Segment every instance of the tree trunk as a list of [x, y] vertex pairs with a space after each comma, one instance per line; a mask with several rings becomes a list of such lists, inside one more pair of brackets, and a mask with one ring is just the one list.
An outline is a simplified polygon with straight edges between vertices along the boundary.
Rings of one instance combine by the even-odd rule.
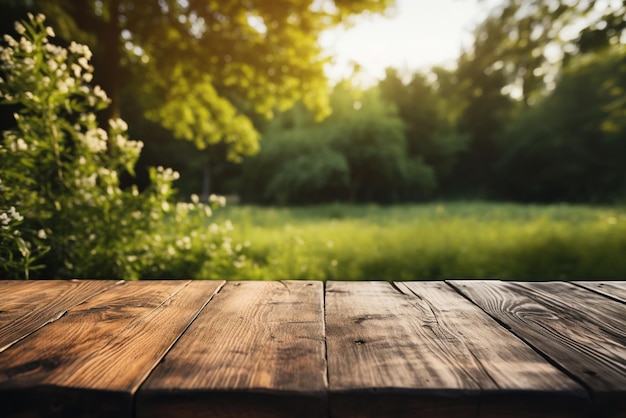
[[203, 169], [202, 188], [201, 201], [206, 202], [210, 194], [211, 178], [211, 169], [210, 164], [207, 160], [207, 162]]
[[358, 193], [361, 187], [362, 180], [363, 176], [363, 174], [361, 171], [357, 171], [352, 177], [350, 187], [350, 195], [349, 200], [351, 203], [355, 203], [357, 199]]
[[102, 83], [102, 88], [104, 89], [111, 101], [110, 106], [105, 110], [104, 115], [107, 119], [114, 119], [120, 117], [120, 94], [121, 72], [121, 39], [120, 16], [119, 10], [120, 0], [110, 0], [108, 9], [110, 20], [106, 22], [104, 38], [98, 41], [102, 43], [103, 51], [104, 65], [101, 69], [100, 79]]

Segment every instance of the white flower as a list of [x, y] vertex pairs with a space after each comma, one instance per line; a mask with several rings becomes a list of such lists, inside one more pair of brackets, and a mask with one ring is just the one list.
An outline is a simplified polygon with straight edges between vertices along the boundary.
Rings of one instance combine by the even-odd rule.
[[107, 146], [107, 132], [100, 128], [88, 130], [82, 137], [83, 141], [88, 149], [93, 152], [101, 152], [106, 150]]
[[71, 42], [70, 46], [69, 47], [70, 52], [77, 55], [83, 55], [86, 60], [90, 60], [92, 56], [92, 53], [88, 46], [76, 43], [77, 42]]
[[7, 34], [5, 34], [4, 37], [5, 42], [11, 47], [14, 48], [18, 47], [19, 45], [18, 43], [14, 38]]
[[24, 26], [19, 22], [15, 22], [15, 29], [17, 33], [21, 35], [25, 33], [26, 30]]
[[167, 181], [178, 180], [180, 176], [180, 174], [176, 171], [175, 171], [170, 168], [165, 168], [161, 166], [157, 167], [157, 172], [161, 174], [163, 179]]
[[123, 132], [128, 130], [128, 126], [126, 122], [122, 119], [121, 118], [117, 118], [115, 119], [110, 119], [109, 122], [110, 127], [114, 130], [119, 131], [123, 131]]
[[13, 60], [12, 59], [14, 52], [12, 48], [1, 48], [0, 51], [0, 60], [5, 61], [3, 62], [8, 63]]
[[[44, 14], [39, 13], [36, 17], [36, 21], [39, 23], [43, 23], [44, 22], [46, 18]], [[32, 21], [32, 18], [31, 19]]]
[[55, 33], [53, 29], [53, 28], [48, 26], [47, 28], [46, 26], [46, 34], [50, 37], [55, 37]]
[[28, 149], [28, 145], [22, 138], [18, 138], [17, 143], [17, 150], [20, 151], [27, 151]]
[[212, 195], [209, 196], [209, 202], [213, 203], [217, 203], [219, 206], [224, 207], [226, 204], [226, 200], [224, 196], [220, 196], [212, 194]]
[[71, 65], [71, 69], [75, 77], [80, 77], [82, 72], [82, 68], [78, 64], [72, 63]]
[[30, 41], [23, 37], [22, 37], [19, 44], [22, 49], [27, 53], [31, 53], [33, 50], [33, 45]]
[[14, 206], [11, 206], [9, 210], [9, 216], [13, 218], [16, 221], [21, 221], [24, 219], [22, 215], [18, 212]]
[[90, 73], [84, 73], [83, 76], [83, 80], [88, 83], [92, 81], [93, 77], [94, 76]]
[[126, 139], [123, 135], [119, 134], [118, 133], [115, 137], [115, 141], [117, 145], [121, 148], [123, 148], [126, 144], [127, 143]]
[[105, 91], [98, 85], [96, 85], [93, 90], [94, 95], [104, 101], [108, 101], [108, 96], [107, 96]]
[[87, 58], [83, 57], [80, 57], [78, 60], [78, 64], [85, 69], [89, 69], [89, 64]]
[[64, 94], [69, 92], [68, 86], [63, 81], [59, 80], [57, 83], [57, 91], [58, 89], [61, 93], [65, 93]]
[[32, 58], [28, 57], [27, 57], [23, 59], [24, 67], [24, 68], [26, 71], [30, 71], [34, 70], [35, 66], [35, 62]]

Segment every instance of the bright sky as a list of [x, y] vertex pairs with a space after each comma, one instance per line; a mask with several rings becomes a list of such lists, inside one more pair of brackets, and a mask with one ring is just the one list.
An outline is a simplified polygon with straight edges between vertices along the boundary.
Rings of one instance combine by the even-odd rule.
[[372, 83], [376, 79], [384, 79], [384, 70], [388, 67], [411, 70], [427, 69], [435, 65], [453, 64], [461, 50], [461, 46], [471, 44], [473, 28], [487, 15], [489, 4], [493, 5], [495, 1], [459, 0], [398, 0], [395, 10], [390, 11], [391, 17], [367, 16], [358, 19], [357, 24], [348, 30], [336, 30], [325, 33], [320, 42], [327, 52], [335, 57], [335, 64], [327, 68], [327, 74], [332, 82], [351, 75], [350, 61], [360, 64], [364, 83]]

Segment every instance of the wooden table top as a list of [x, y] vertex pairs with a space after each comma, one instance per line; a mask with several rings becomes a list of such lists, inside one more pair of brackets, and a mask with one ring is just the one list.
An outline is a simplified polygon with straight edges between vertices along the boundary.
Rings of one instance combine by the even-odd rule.
[[544, 282], [458, 281], [436, 282], [317, 282], [295, 281], [269, 282], [171, 281], [0, 281], [0, 417], [461, 417], [626, 417], [626, 282]]

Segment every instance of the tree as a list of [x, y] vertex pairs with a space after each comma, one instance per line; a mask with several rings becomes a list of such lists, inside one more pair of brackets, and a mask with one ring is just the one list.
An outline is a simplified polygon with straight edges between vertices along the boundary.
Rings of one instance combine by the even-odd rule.
[[[277, 111], [284, 110], [300, 100], [321, 116], [328, 112], [327, 89], [323, 68], [326, 61], [317, 42], [317, 37], [324, 29], [349, 20], [352, 15], [367, 11], [383, 12], [393, 1], [349, 0], [306, 1], [292, 0], [219, 0], [84, 0], [27, 0], [22, 4], [29, 10], [47, 14], [62, 38], [79, 40], [89, 45], [93, 51], [96, 68], [95, 79], [109, 94], [112, 104], [104, 119], [118, 117], [121, 112], [121, 91], [128, 90], [136, 92], [147, 115], [172, 130], [177, 138], [191, 139], [198, 145], [204, 147], [223, 141], [231, 145], [229, 156], [235, 159], [255, 152], [257, 137], [244, 112], [255, 112], [270, 118]], [[17, 8], [15, 0], [0, 0], [3, 6]], [[246, 105], [244, 109], [235, 109], [233, 102]], [[173, 112], [180, 117], [163, 118]]]
[[[607, 10], [586, 28], [582, 30], [577, 42], [581, 52], [598, 54], [607, 53], [612, 54], [619, 53], [620, 48], [623, 52], [623, 42], [621, 42], [626, 31], [626, 4], [622, 3], [621, 8], [612, 4]], [[626, 130], [626, 99], [621, 81], [626, 77], [626, 65], [619, 65], [612, 74], [608, 74], [602, 88], [609, 93], [612, 99], [605, 107], [608, 111], [603, 123], [603, 129], [612, 133]]]
[[438, 179], [443, 178], [448, 175], [456, 162], [457, 156], [465, 147], [466, 139], [456, 131], [450, 115], [455, 111], [451, 108], [455, 101], [450, 98], [447, 92], [433, 81], [425, 74], [415, 72], [408, 83], [403, 82], [397, 70], [389, 67], [386, 71], [386, 77], [379, 84], [382, 98], [391, 103], [398, 109], [398, 115], [404, 123], [407, 146], [407, 155], [414, 159], [421, 159], [434, 169]]
[[175, 203], [171, 198], [174, 192], [172, 182], [179, 176], [175, 171], [161, 167], [149, 170], [150, 183], [141, 191], [136, 187], [123, 187], [120, 178], [133, 172], [143, 144], [128, 138], [126, 121], [112, 118], [106, 125], [99, 125], [95, 112], [108, 106], [109, 98], [99, 85], [93, 85], [93, 68], [90, 64], [91, 52], [87, 46], [72, 42], [65, 48], [56, 43], [53, 28], [44, 24], [45, 15], [28, 15], [28, 19], [15, 24], [18, 40], [7, 34], [0, 48], [0, 104], [12, 106], [14, 127], [3, 131], [0, 140], [0, 267], [7, 278], [61, 278], [76, 277], [132, 279], [147, 277], [225, 277], [246, 264], [241, 245], [233, 245], [229, 233], [233, 224], [212, 224], [208, 229], [198, 230], [198, 225], [207, 225], [212, 206], [202, 203], [195, 195], [190, 203]]
[[495, 143], [497, 134], [500, 132], [514, 108], [514, 103], [504, 90], [508, 83], [504, 68], [493, 67], [493, 52], [501, 41], [502, 34], [499, 22], [492, 18], [488, 18], [477, 29], [472, 47], [462, 53], [458, 60], [453, 80], [445, 79], [445, 73], [439, 72], [442, 76], [442, 82], [448, 82], [448, 92], [452, 88], [457, 101], [456, 131], [467, 137], [467, 149], [459, 155], [459, 161], [453, 171], [454, 184], [449, 186], [454, 190], [483, 197], [489, 195], [494, 163], [496, 157]]
[[347, 80], [336, 85], [331, 95], [332, 115], [321, 122], [316, 122], [313, 114], [300, 106], [277, 118], [264, 133], [263, 146], [260, 153], [245, 163], [244, 170], [245, 197], [283, 203], [315, 203], [329, 200], [392, 202], [402, 200], [423, 198], [433, 191], [437, 183], [433, 171], [419, 156], [413, 158], [408, 155], [403, 124], [394, 107], [382, 100], [377, 88], [361, 91], [353, 86]]
[[[563, 62], [578, 50], [576, 41], [581, 24], [596, 9], [600, 7], [603, 3], [592, 0], [577, 0], [569, 2], [554, 0], [504, 0], [501, 5], [495, 8], [479, 29], [476, 35], [477, 41], [485, 41], [490, 38], [491, 48], [489, 62], [484, 62], [486, 71], [501, 70], [506, 79], [508, 93], [519, 99], [525, 107], [545, 93], [545, 88], [552, 84]], [[608, 9], [615, 7], [608, 2], [604, 5]]]
[[[508, 198], [538, 201], [610, 201], [623, 197], [626, 192], [626, 177], [623, 168], [626, 164], [626, 137], [623, 129], [606, 129], [606, 120], [612, 116], [614, 99], [612, 88], [626, 89], [626, 73], [621, 70], [625, 58], [624, 51], [619, 49], [611, 52], [583, 55], [572, 60], [563, 73], [554, 91], [539, 103], [521, 113], [506, 129], [499, 140], [501, 155], [498, 165], [498, 176], [502, 195]], [[612, 89], [606, 89], [607, 80], [611, 80]]]
[[315, 122], [314, 115], [300, 104], [280, 115], [267, 126], [263, 133], [262, 147], [258, 154], [246, 160], [243, 165], [242, 198], [247, 202], [290, 204], [318, 203], [346, 199], [349, 182], [349, 168], [345, 157], [331, 147], [332, 139], [326, 119], [323, 123]]
[[[515, 197], [514, 188], [530, 199], [529, 185], [516, 187], [509, 180], [510, 190], [498, 186], [498, 180], [505, 178], [512, 180], [502, 171], [506, 166], [518, 173], [527, 172], [513, 162], [532, 147], [546, 152], [545, 158], [549, 160], [562, 152], [562, 156], [569, 155], [585, 141], [572, 140], [571, 149], [562, 135], [569, 131], [566, 124], [556, 122], [565, 118], [561, 108], [555, 107], [557, 103], [564, 108], [571, 108], [566, 101], [554, 98], [544, 103], [543, 98], [553, 90], [562, 71], [568, 74], [562, 81], [573, 79], [569, 66], [580, 66], [576, 54], [612, 44], [616, 46], [624, 25], [620, 21], [626, 9], [615, 2], [535, 0], [503, 0], [476, 29], [472, 46], [461, 53], [453, 79], [461, 111], [458, 120], [458, 130], [469, 135], [469, 147], [456, 170], [455, 177], [464, 180], [460, 188], [473, 187], [483, 189], [483, 195], [496, 197], [502, 193], [509, 198]], [[614, 97], [613, 101], [593, 100], [600, 92], [589, 91], [591, 103], [603, 109], [589, 109], [586, 117], [592, 114], [600, 118], [603, 129], [617, 134], [623, 128], [624, 103], [619, 74], [621, 67], [615, 67], [613, 75], [605, 71], [605, 82], [595, 87]], [[587, 172], [582, 162], [580, 168], [571, 163], [566, 171], [561, 163], [553, 167], [561, 177], [555, 184], [563, 184], [567, 171], [574, 178], [578, 169]], [[594, 195], [591, 190], [579, 193], [551, 193], [573, 199]], [[501, 139], [508, 133], [520, 141]], [[533, 110], [536, 103], [540, 104], [543, 114]], [[541, 183], [533, 182], [535, 188], [545, 190]], [[540, 146], [539, 137], [544, 137], [545, 147]], [[556, 97], [565, 96], [564, 86]], [[585, 161], [572, 156], [571, 161]], [[577, 95], [570, 88], [571, 98]], [[535, 200], [542, 193], [533, 194]], [[526, 127], [532, 122], [538, 126]]]

